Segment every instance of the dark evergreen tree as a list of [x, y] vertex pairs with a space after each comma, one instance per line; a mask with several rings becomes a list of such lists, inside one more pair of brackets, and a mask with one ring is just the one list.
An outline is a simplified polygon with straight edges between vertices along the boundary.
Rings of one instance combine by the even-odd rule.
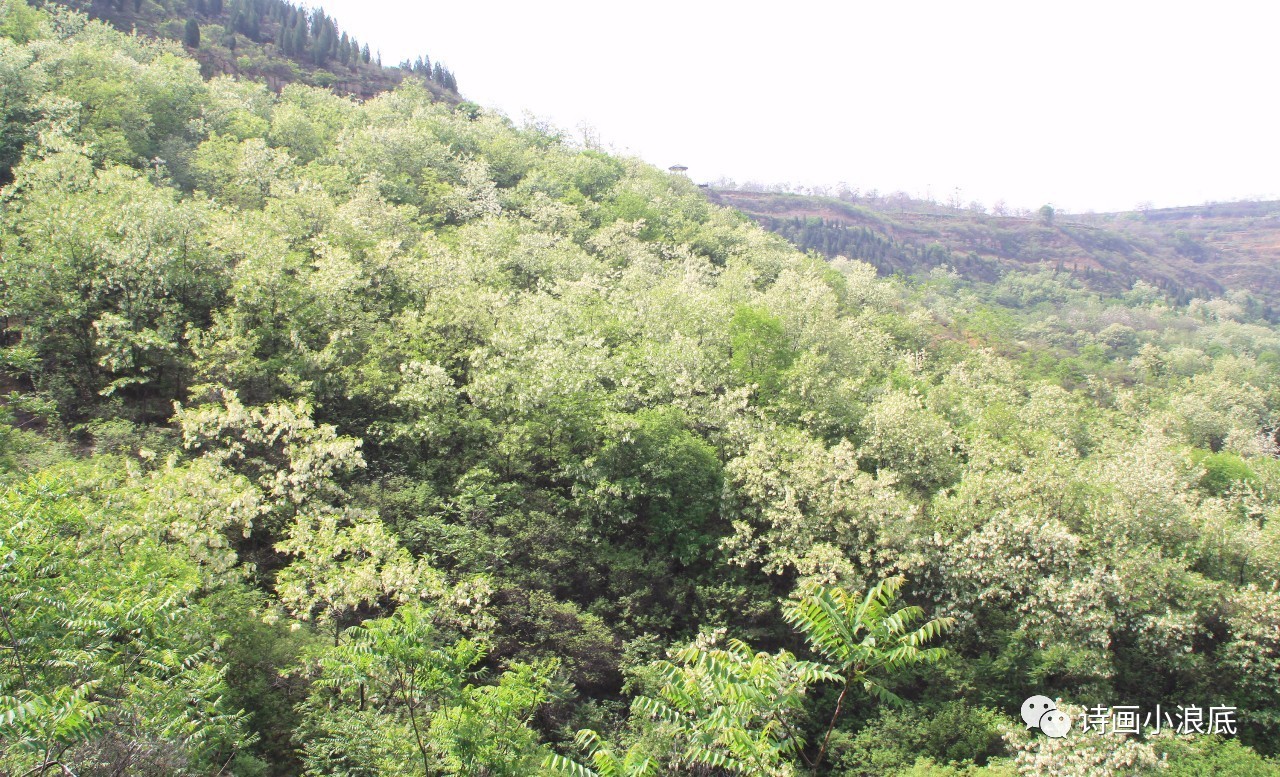
[[361, 51], [361, 57], [363, 62], [367, 64], [371, 62], [371, 54], [369, 49], [368, 44], [364, 44], [364, 45]]
[[200, 44], [200, 30], [198, 22], [193, 18], [189, 18], [186, 22], [184, 30], [183, 43], [190, 48], [199, 48]]
[[333, 25], [327, 21], [321, 27], [320, 34], [316, 39], [313, 47], [314, 59], [317, 65], [323, 65], [333, 56], [335, 45], [335, 29]]
[[302, 56], [308, 49], [308, 26], [305, 20], [300, 19], [293, 31], [292, 38], [292, 50], [291, 54], [294, 56]]

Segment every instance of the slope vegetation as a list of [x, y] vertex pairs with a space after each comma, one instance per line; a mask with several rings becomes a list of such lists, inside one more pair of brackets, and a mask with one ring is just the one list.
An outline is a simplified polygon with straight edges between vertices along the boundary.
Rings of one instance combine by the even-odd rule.
[[1047, 268], [1075, 275], [1097, 290], [1121, 292], [1140, 279], [1156, 286], [1181, 303], [1236, 288], [1270, 294], [1280, 292], [1280, 203], [1238, 203], [1101, 215], [1058, 215], [1054, 218], [997, 216], [902, 199], [860, 199], [855, 202], [830, 198], [719, 189], [708, 192], [712, 201], [740, 209], [766, 228], [786, 236], [804, 250], [816, 250], [830, 257], [841, 255], [870, 262], [883, 272], [914, 275], [945, 264], [974, 279], [992, 281], [1005, 269]]
[[[415, 82], [361, 102], [323, 88], [208, 77], [177, 43], [128, 35], [69, 11], [0, 0], [0, 104], [12, 166], [0, 216], [0, 774], [113, 775], [630, 775], [811, 777], [899, 774], [1275, 774], [1280, 728], [1280, 466], [1280, 333], [1239, 295], [1174, 305], [1150, 283], [1102, 296], [1062, 273], [1007, 271], [988, 290], [941, 269], [920, 282], [878, 277], [871, 264], [807, 256], [679, 177], [465, 105], [449, 105]], [[1235, 707], [1236, 736], [1104, 735], [1074, 729], [1060, 741], [1026, 729], [1018, 710], [1033, 691], [1060, 700], [1064, 714], [1120, 703], [1160, 709]]]
[[337, 92], [367, 99], [394, 87], [409, 74], [416, 77], [439, 98], [458, 102], [457, 83], [453, 74], [439, 62], [432, 64], [428, 56], [397, 67], [384, 67], [376, 50], [348, 35], [319, 7], [312, 9], [283, 0], [55, 0], [59, 4], [111, 23], [118, 29], [181, 42], [200, 63], [203, 75], [240, 75], [262, 81], [277, 92], [290, 82], [327, 87]]

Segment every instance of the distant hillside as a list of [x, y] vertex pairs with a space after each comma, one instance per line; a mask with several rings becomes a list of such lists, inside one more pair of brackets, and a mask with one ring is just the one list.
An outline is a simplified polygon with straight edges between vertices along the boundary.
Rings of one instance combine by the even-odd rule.
[[399, 67], [384, 67], [377, 52], [345, 32], [320, 8], [307, 8], [281, 0], [60, 0], [56, 2], [109, 22], [121, 30], [180, 41], [200, 63], [204, 75], [233, 74], [262, 80], [277, 91], [290, 82], [324, 87], [365, 99], [393, 88], [410, 73], [421, 79], [437, 98], [458, 103], [456, 76], [446, 67], [424, 55], [413, 63], [405, 62]]
[[1280, 292], [1280, 201], [1213, 203], [1199, 206], [1069, 217], [1071, 221], [1121, 233], [1125, 235], [1172, 245], [1177, 252], [1228, 289], [1238, 288], [1271, 293]]
[[945, 264], [976, 280], [994, 280], [1005, 267], [1045, 266], [1074, 274], [1102, 292], [1126, 289], [1138, 278], [1152, 283], [1180, 301], [1239, 288], [1261, 292], [1280, 292], [1280, 202], [1238, 203], [1088, 216], [1039, 214], [1034, 217], [996, 216], [914, 201], [861, 199], [854, 202], [824, 197], [709, 189], [710, 200], [738, 209], [772, 231], [781, 234], [805, 250], [860, 259], [875, 265], [882, 273], [914, 274]]

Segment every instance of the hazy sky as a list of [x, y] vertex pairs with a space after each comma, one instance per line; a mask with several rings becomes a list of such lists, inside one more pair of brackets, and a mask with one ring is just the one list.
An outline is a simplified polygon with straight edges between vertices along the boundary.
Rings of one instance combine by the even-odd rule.
[[1166, 206], [1255, 197], [1280, 198], [1280, 45], [1280, 3], [1254, 2], [949, 2], [727, 2], [648, 0], [634, 4], [569, 0], [490, 2], [483, 0], [328, 0], [322, 4], [348, 30], [381, 51], [385, 65], [424, 53], [451, 66], [464, 96], [521, 121], [526, 112], [572, 131], [588, 125], [603, 144], [665, 167], [681, 162], [696, 181], [717, 180], [835, 184], [951, 199], [1033, 208], [1047, 202], [1066, 210], [1118, 210], [1146, 202]]

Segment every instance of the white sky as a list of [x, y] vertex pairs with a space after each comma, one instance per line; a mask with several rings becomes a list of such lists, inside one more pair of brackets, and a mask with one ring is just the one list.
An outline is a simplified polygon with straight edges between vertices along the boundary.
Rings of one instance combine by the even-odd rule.
[[1047, 202], [1071, 211], [1130, 209], [1143, 202], [1169, 206], [1254, 197], [1280, 198], [1280, 44], [1280, 2], [1019, 1], [1015, 2], [868, 2], [653, 0], [635, 3], [576, 0], [497, 2], [490, 0], [325, 0], [322, 7], [390, 64], [425, 53], [454, 70], [463, 96], [522, 121], [525, 112], [572, 130], [588, 125], [605, 145], [660, 165], [687, 164], [693, 179], [852, 186], [949, 200], [958, 188], [961, 199], [1033, 208]]

